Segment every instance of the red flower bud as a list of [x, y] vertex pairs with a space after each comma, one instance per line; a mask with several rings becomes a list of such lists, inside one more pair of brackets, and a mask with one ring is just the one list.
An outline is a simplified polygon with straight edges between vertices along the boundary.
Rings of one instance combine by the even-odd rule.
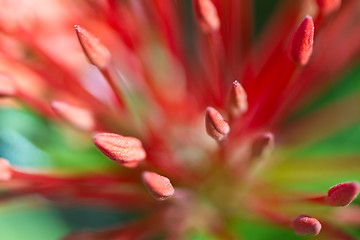
[[218, 14], [216, 8], [211, 0], [193, 0], [193, 3], [197, 20], [201, 28], [204, 32], [214, 32], [220, 29], [220, 22]]
[[231, 115], [235, 117], [239, 116], [246, 112], [248, 108], [247, 95], [245, 91], [241, 85], [236, 79], [233, 83], [231, 90], [228, 110]]
[[87, 110], [82, 108], [73, 106], [64, 102], [56, 101], [52, 101], [50, 104], [54, 111], [62, 118], [78, 129], [86, 131], [90, 131], [94, 129], [95, 125], [95, 121], [93, 116], [90, 111]]
[[328, 205], [331, 206], [346, 206], [348, 205], [355, 199], [359, 192], [359, 184], [356, 182], [347, 182], [345, 183], [341, 183], [334, 186], [329, 189], [328, 194]]
[[215, 139], [215, 140], [220, 141], [224, 139], [230, 131], [230, 127], [228, 123], [226, 122], [218, 111], [211, 107], [208, 107], [206, 111], [205, 118], [206, 128], [208, 135]]
[[258, 136], [254, 141], [252, 145], [252, 150], [251, 154], [252, 158], [255, 158], [260, 157], [266, 155], [273, 149], [274, 145], [274, 136], [272, 133], [268, 132], [269, 133], [264, 133]]
[[111, 59], [111, 55], [107, 48], [102, 44], [101, 44], [99, 40], [89, 32], [86, 30], [77, 25], [75, 25], [75, 29], [79, 40], [82, 47], [87, 57], [91, 64], [95, 65], [97, 67], [101, 70], [105, 69], [108, 65], [109, 64]]
[[127, 137], [112, 133], [99, 133], [94, 136], [94, 141], [95, 145], [99, 148], [99, 150], [112, 160], [126, 167], [132, 168], [137, 166], [139, 162], [145, 159], [146, 155], [145, 151], [142, 146], [141, 142], [137, 139], [132, 137]]
[[145, 185], [150, 194], [157, 200], [164, 200], [170, 197], [174, 194], [174, 189], [169, 179], [158, 174], [156, 173], [146, 171], [142, 173], [142, 177]]
[[314, 27], [314, 23], [312, 17], [310, 16], [306, 16], [302, 23], [300, 24], [293, 37], [290, 46], [289, 53], [290, 59], [296, 63], [301, 65], [305, 65], [309, 60], [313, 50]]
[[292, 221], [292, 226], [294, 230], [297, 235], [310, 235], [315, 236], [319, 234], [321, 229], [321, 224], [317, 219], [309, 217], [310, 216], [301, 215]]

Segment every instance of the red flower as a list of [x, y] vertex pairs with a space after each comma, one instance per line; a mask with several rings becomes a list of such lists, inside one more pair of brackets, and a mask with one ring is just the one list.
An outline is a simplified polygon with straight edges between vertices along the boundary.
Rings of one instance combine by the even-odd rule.
[[[286, 122], [293, 112], [328, 86], [331, 76], [340, 72], [358, 56], [360, 37], [358, 12], [359, 0], [337, 1], [313, 1], [313, 7], [318, 4], [316, 10], [302, 1], [285, 3], [266, 27], [256, 43], [252, 42], [251, 1], [193, 0], [193, 29], [183, 22], [188, 21], [186, 1], [72, 1], [58, 3], [54, 0], [53, 18], [45, 14], [43, 9], [33, 9], [36, 17], [17, 15], [1, 21], [2, 61], [6, 67], [0, 79], [0, 97], [11, 97], [32, 107], [48, 119], [60, 119], [81, 131], [87, 140], [93, 138], [95, 146], [111, 160], [119, 165], [116, 170], [71, 174], [64, 172], [28, 173], [4, 160], [0, 160], [0, 178], [6, 191], [2, 200], [35, 193], [55, 202], [82, 203], [119, 208], [144, 210], [146, 216], [142, 219], [124, 226], [95, 231], [82, 231], [71, 234], [64, 239], [149, 239], [161, 235], [167, 235], [169, 239], [184, 239], [193, 231], [205, 231], [220, 239], [237, 239], [229, 229], [232, 222], [239, 218], [259, 221], [291, 228], [299, 235], [318, 235], [326, 240], [330, 236], [348, 236], [334, 220], [331, 207], [348, 205], [359, 193], [359, 185], [355, 182], [343, 183], [330, 188], [329, 193], [316, 196], [312, 194], [281, 189], [270, 176], [271, 168], [286, 155], [286, 145], [296, 144], [306, 141], [307, 127], [300, 129], [300, 124]], [[81, 47], [90, 64], [80, 57]], [[70, 25], [74, 24], [79, 43]], [[315, 219], [302, 214], [309, 212]], [[11, 11], [11, 5], [1, 11]], [[21, 182], [20, 188], [11, 182]]]

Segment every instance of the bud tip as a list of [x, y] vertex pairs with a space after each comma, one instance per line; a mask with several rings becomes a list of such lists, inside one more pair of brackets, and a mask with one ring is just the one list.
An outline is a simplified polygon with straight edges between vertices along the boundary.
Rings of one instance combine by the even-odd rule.
[[229, 103], [228, 108], [229, 113], [234, 117], [237, 117], [241, 115], [247, 111], [248, 109], [247, 95], [244, 89], [240, 83], [236, 80], [235, 80], [232, 85], [231, 91], [230, 94], [230, 99]]
[[293, 36], [290, 46], [289, 51], [289, 56], [291, 60], [298, 64], [303, 65], [307, 64], [312, 54], [313, 49], [314, 29], [314, 24], [313, 20], [311, 16], [307, 15], [300, 25], [298, 27], [296, 31]]
[[208, 33], [211, 32], [215, 32], [219, 30], [220, 26], [220, 21], [217, 10], [215, 6], [211, 0], [194, 0], [193, 2], [196, 15], [198, 22], [200, 26], [203, 31]]
[[275, 138], [273, 134], [270, 132], [266, 132], [261, 134], [253, 141], [251, 151], [251, 156], [253, 159], [259, 157], [268, 155], [274, 147]]
[[141, 141], [135, 138], [131, 137], [127, 137], [112, 133], [96, 133], [93, 138], [95, 144], [99, 149], [103, 153], [109, 158], [125, 167], [132, 168], [137, 167], [138, 163], [146, 158], [146, 153], [142, 146]]
[[101, 70], [106, 68], [110, 62], [111, 58], [111, 55], [107, 48], [102, 44], [100, 42], [95, 36], [86, 30], [82, 28], [78, 25], [74, 25], [75, 30], [77, 34], [79, 41], [90, 63], [101, 69]]
[[94, 129], [95, 125], [95, 120], [91, 112], [86, 109], [79, 107], [73, 106], [67, 103], [53, 100], [50, 103], [51, 108], [62, 118], [70, 124], [80, 130], [86, 131], [90, 131]]
[[206, 128], [208, 135], [218, 141], [222, 141], [227, 136], [230, 131], [230, 127], [228, 123], [224, 120], [220, 113], [215, 109], [211, 107], [206, 108], [205, 118], [205, 122]]
[[304, 215], [300, 215], [292, 221], [292, 226], [296, 234], [301, 236], [306, 235], [308, 235], [315, 236], [319, 234], [321, 229], [321, 224], [317, 219]]
[[328, 205], [331, 206], [341, 206], [343, 207], [349, 205], [357, 196], [359, 192], [359, 183], [357, 182], [347, 182], [345, 183], [341, 183], [334, 186], [329, 189], [328, 194]]
[[142, 177], [144, 184], [151, 195], [157, 200], [165, 200], [172, 196], [173, 195], [175, 191], [169, 179], [154, 172], [145, 171], [142, 173]]

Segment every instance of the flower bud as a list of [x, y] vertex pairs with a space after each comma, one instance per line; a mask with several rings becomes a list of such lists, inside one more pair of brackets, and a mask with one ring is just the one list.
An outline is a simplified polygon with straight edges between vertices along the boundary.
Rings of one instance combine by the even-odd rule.
[[329, 189], [328, 194], [328, 205], [331, 206], [346, 206], [348, 205], [355, 199], [359, 192], [359, 184], [356, 182], [347, 182], [345, 183], [341, 183], [334, 186]]
[[313, 20], [311, 16], [306, 16], [302, 23], [300, 24], [293, 37], [290, 45], [289, 54], [291, 60], [296, 63], [302, 65], [306, 65], [309, 60], [312, 54], [313, 49], [314, 29], [314, 24]]
[[234, 117], [236, 117], [241, 115], [246, 112], [248, 108], [247, 95], [245, 91], [241, 85], [236, 79], [233, 83], [230, 94], [230, 97], [228, 109], [229, 113]]
[[212, 32], [218, 31], [220, 27], [220, 22], [216, 7], [215, 6], [211, 0], [193, 0], [193, 3], [197, 20], [202, 30], [207, 33]]
[[127, 137], [112, 133], [99, 133], [94, 136], [94, 142], [101, 152], [105, 154], [109, 158], [119, 164], [126, 167], [133, 168], [137, 166], [139, 162], [145, 159], [146, 155], [145, 151], [142, 146], [141, 142], [137, 139], [132, 137]]
[[230, 125], [226, 122], [218, 111], [211, 107], [208, 107], [205, 114], [205, 120], [206, 128], [208, 135], [215, 139], [215, 140], [220, 141], [224, 139], [228, 134], [230, 130]]
[[306, 235], [310, 235], [315, 236], [319, 234], [321, 229], [321, 223], [316, 219], [305, 215], [301, 215], [292, 221], [292, 226], [296, 234], [301, 236]]
[[142, 175], [143, 181], [147, 189], [152, 196], [157, 200], [164, 200], [170, 197], [174, 194], [175, 191], [169, 179], [158, 174], [153, 172], [146, 171], [142, 173]]
[[77, 128], [84, 131], [90, 131], [94, 129], [95, 125], [95, 120], [93, 116], [90, 111], [87, 110], [82, 108], [73, 106], [64, 102], [56, 101], [52, 101], [50, 104], [52, 108], [59, 116], [72, 125]]
[[95, 65], [97, 67], [101, 70], [104, 70], [109, 64], [111, 59], [111, 55], [107, 48], [102, 44], [101, 44], [99, 40], [89, 32], [86, 30], [77, 25], [75, 25], [75, 29], [79, 40], [82, 47], [87, 57], [91, 64]]
[[268, 132], [267, 133], [263, 133], [256, 138], [252, 144], [251, 155], [252, 158], [254, 159], [259, 157], [268, 155], [268, 154], [274, 147], [274, 136], [272, 133]]

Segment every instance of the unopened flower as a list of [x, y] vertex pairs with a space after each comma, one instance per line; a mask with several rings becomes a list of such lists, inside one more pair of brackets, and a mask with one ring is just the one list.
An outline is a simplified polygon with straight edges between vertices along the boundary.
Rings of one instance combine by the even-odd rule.
[[[59, 141], [52, 148], [50, 140], [37, 155], [45, 153], [75, 165], [53, 160], [48, 168], [32, 165], [22, 166], [13, 155], [0, 152], [0, 198], [4, 204], [9, 200], [36, 195], [57, 206], [106, 208], [105, 209], [133, 211], [139, 214], [133, 220], [97, 229], [79, 229], [68, 233], [63, 239], [196, 239], [248, 239], [247, 231], [243, 231], [244, 226], [255, 225], [256, 229], [264, 225], [290, 232], [289, 236], [311, 235], [321, 239], [354, 239], [347, 223], [360, 224], [360, 211], [353, 211], [351, 217], [346, 209], [355, 208], [359, 191], [358, 162], [358, 156], [321, 155], [311, 148], [318, 141], [332, 135], [357, 121], [357, 114], [349, 105], [358, 103], [358, 97], [343, 97], [339, 103], [324, 103], [325, 98], [312, 105], [349, 66], [359, 58], [359, 0], [340, 1], [320, 0], [285, 2], [253, 42], [251, 1], [193, 0], [191, 5], [186, 1], [87, 1], [44, 1], [35, 3], [26, 16], [11, 2], [1, 9], [0, 26], [1, 55], [0, 98], [10, 106], [31, 108], [50, 126], [56, 126]], [[96, 158], [97, 165], [90, 170], [88, 158]], [[18, 139], [12, 146], [25, 148]], [[34, 139], [38, 140], [42, 132], [36, 132]], [[34, 157], [30, 155], [26, 158], [31, 162]]]

